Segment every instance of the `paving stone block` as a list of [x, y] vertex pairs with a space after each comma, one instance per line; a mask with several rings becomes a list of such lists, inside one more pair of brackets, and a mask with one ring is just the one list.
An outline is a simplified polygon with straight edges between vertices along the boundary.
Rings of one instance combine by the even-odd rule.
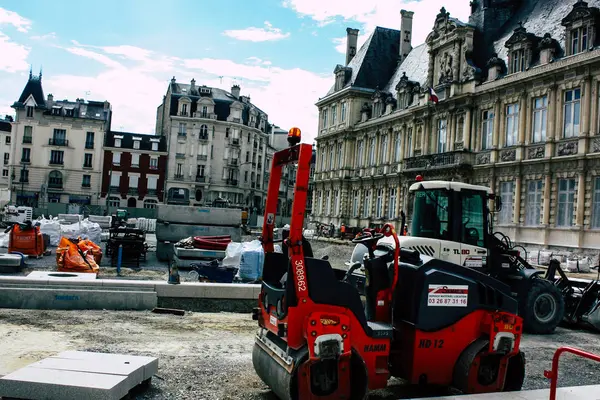
[[138, 366], [144, 366], [144, 375], [143, 380], [149, 379], [158, 372], [158, 358], [154, 357], [130, 355], [126, 354], [120, 354], [98, 353], [69, 350], [60, 353], [53, 358], [71, 359], [76, 360], [83, 360], [95, 362], [100, 361], [104, 362], [125, 363], [129, 363], [129, 365]]
[[69, 272], [47, 271], [33, 271], [27, 275], [27, 278], [32, 278], [54, 280], [59, 280], [67, 282], [69, 281], [92, 280], [92, 281], [97, 279], [97, 274], [93, 273], [79, 273]]

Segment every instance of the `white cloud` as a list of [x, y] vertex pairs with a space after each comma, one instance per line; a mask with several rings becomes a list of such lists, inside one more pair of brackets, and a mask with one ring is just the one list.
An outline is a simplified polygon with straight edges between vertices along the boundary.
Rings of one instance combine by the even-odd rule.
[[20, 32], [24, 33], [28, 32], [31, 27], [32, 23], [31, 21], [21, 16], [15, 12], [11, 11], [5, 9], [0, 7], [0, 25], [11, 25], [16, 28]]
[[94, 60], [106, 66], [106, 70], [96, 76], [72, 75], [45, 76], [45, 91], [61, 98], [80, 98], [87, 90], [91, 93], [84, 98], [102, 101], [107, 99], [113, 106], [113, 128], [146, 133], [154, 132], [157, 107], [161, 102], [171, 76], [175, 75], [178, 82], [189, 82], [193, 77], [198, 84], [229, 90], [232, 82], [240, 82], [242, 94], [251, 96], [251, 102], [268, 114], [270, 121], [286, 129], [292, 126], [298, 126], [303, 130], [303, 142], [311, 143], [316, 134], [318, 111], [314, 104], [319, 97], [326, 93], [331, 84], [331, 78], [300, 69], [285, 69], [273, 66], [270, 61], [252, 56], [240, 63], [229, 60], [209, 58], [195, 59], [181, 59], [130, 46], [113, 46], [109, 47], [89, 46], [72, 41], [76, 45], [63, 49], [77, 55]]
[[266, 20], [263, 28], [251, 27], [240, 30], [227, 30], [223, 32], [224, 35], [240, 40], [256, 42], [273, 41], [284, 39], [290, 36], [290, 33], [283, 33], [281, 29], [275, 28]]
[[29, 68], [27, 61], [30, 49], [20, 44], [11, 41], [9, 37], [0, 31], [0, 54], [2, 55], [0, 58], [0, 71], [5, 71], [11, 73], [26, 70]]
[[[401, 21], [400, 10], [403, 9], [414, 12], [412, 42], [413, 46], [419, 45], [425, 41], [426, 37], [431, 31], [436, 17], [442, 7], [446, 7], [451, 16], [466, 22], [470, 14], [470, 8], [468, 2], [450, 2], [446, 0], [402, 0], [398, 2], [386, 0], [372, 0], [367, 2], [360, 0], [331, 0], [327, 1], [317, 0], [284, 0], [283, 5], [297, 12], [301, 16], [306, 16], [321, 24], [329, 23], [338, 20], [345, 21], [349, 27], [361, 29], [358, 41], [358, 49], [377, 26], [380, 26], [399, 30]], [[346, 50], [346, 35], [335, 39], [333, 43], [338, 52], [345, 54]]]
[[57, 38], [57, 36], [55, 32], [53, 32], [43, 35], [37, 35], [31, 36], [31, 39], [34, 40], [44, 41], [49, 40], [53, 40]]

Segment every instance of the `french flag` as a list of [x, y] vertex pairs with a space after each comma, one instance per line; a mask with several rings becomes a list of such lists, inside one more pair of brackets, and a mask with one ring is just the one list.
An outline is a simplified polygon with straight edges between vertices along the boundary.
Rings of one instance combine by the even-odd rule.
[[432, 87], [429, 87], [429, 101], [431, 101], [437, 104], [439, 103], [439, 99], [437, 95], [437, 94]]

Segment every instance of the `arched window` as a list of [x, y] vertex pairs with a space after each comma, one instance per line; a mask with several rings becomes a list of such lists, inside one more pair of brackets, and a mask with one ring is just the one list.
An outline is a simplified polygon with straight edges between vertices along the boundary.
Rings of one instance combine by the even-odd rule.
[[208, 135], [208, 130], [207, 125], [205, 125], [203, 124], [200, 129], [200, 134], [203, 135]]
[[202, 191], [201, 189], [197, 189], [195, 193], [195, 200], [197, 201], [201, 201], [203, 197]]
[[137, 206], [137, 201], [135, 197], [130, 197], [127, 202], [127, 207], [132, 208], [136, 208]]
[[152, 199], [147, 199], [145, 200], [143, 205], [145, 209], [153, 209], [157, 208], [157, 206], [158, 202], [156, 200]]
[[49, 188], [62, 188], [63, 186], [63, 177], [61, 172], [56, 170], [50, 171], [48, 183]]

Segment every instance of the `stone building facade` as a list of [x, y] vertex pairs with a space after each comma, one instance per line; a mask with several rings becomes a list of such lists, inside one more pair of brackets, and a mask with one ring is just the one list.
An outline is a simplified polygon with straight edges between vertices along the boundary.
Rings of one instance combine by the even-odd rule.
[[353, 226], [379, 225], [390, 221], [398, 225], [401, 210], [411, 217], [411, 200], [407, 189], [419, 174], [427, 180], [442, 179], [485, 185], [502, 197], [504, 208], [494, 215], [496, 229], [510, 236], [513, 241], [530, 245], [594, 249], [600, 248], [600, 40], [600, 0], [474, 0], [468, 24], [452, 18], [445, 9], [441, 10], [425, 43], [415, 47], [410, 43], [413, 13], [402, 10], [400, 31], [378, 27], [355, 55], [349, 54], [347, 64], [334, 68], [335, 83], [329, 92], [317, 102], [320, 112], [313, 215], [318, 220]]
[[43, 207], [48, 203], [62, 203], [80, 206], [87, 205], [98, 205], [100, 201], [100, 191], [104, 135], [110, 128], [112, 113], [111, 105], [107, 101], [65, 100], [55, 100], [52, 94], [44, 95], [42, 84], [42, 75], [33, 76], [30, 71], [29, 79], [19, 99], [12, 106], [17, 114], [12, 129], [10, 165], [10, 185], [13, 204]]
[[2, 120], [0, 120], [0, 153], [3, 157], [2, 172], [0, 175], [0, 188], [8, 188], [9, 184], [10, 170], [10, 161], [12, 142], [12, 127], [13, 119], [11, 116], [7, 116]]
[[230, 92], [205, 86], [197, 86], [194, 80], [186, 84], [177, 82], [173, 77], [168, 87], [162, 103], [158, 108], [156, 133], [166, 137], [168, 151], [167, 176], [165, 190], [167, 204], [211, 205], [214, 200], [225, 199], [233, 206], [262, 208], [265, 202], [268, 171], [270, 164], [268, 146], [271, 126], [267, 114], [250, 102], [250, 97], [241, 95], [239, 86], [233, 86]]

